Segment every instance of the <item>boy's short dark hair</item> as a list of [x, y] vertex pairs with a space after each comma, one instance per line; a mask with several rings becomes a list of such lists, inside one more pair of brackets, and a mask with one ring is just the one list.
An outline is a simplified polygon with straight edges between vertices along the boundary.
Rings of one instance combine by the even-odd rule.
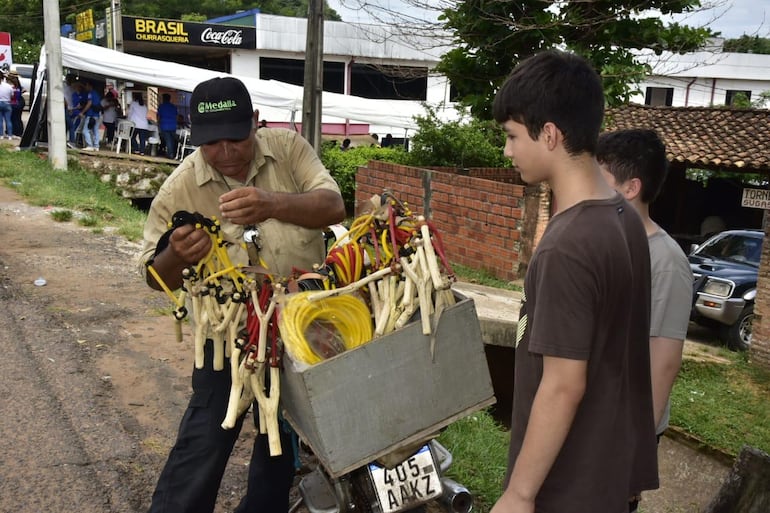
[[584, 152], [593, 153], [604, 116], [604, 97], [601, 78], [586, 59], [574, 54], [549, 49], [524, 60], [516, 67], [497, 93], [492, 108], [494, 119], [500, 123], [512, 120], [526, 126], [529, 134], [533, 139], [537, 138], [546, 122], [553, 122], [564, 135], [564, 148], [572, 155]]
[[596, 152], [597, 160], [611, 173], [618, 185], [634, 178], [640, 179], [641, 185], [640, 200], [646, 204], [651, 204], [658, 196], [666, 179], [668, 168], [665, 145], [654, 130], [646, 129], [629, 129], [602, 133], [598, 140]]

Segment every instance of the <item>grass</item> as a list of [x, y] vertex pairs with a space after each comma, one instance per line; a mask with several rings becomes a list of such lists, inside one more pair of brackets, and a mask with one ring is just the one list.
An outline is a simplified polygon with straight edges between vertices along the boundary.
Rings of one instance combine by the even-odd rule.
[[671, 424], [679, 427], [711, 446], [734, 456], [739, 453], [743, 445], [749, 445], [770, 453], [770, 371], [751, 364], [749, 360], [750, 353], [732, 353], [725, 351], [724, 356], [730, 360], [729, 364], [688, 360], [684, 361], [672, 394]]
[[[679, 427], [709, 445], [736, 456], [745, 443], [770, 453], [770, 372], [751, 364], [747, 354], [725, 351], [721, 354], [729, 363], [685, 361], [672, 393], [672, 425]], [[17, 152], [0, 149], [0, 182], [18, 191], [30, 204], [54, 207], [53, 212], [67, 212], [82, 225], [98, 230], [110, 227], [130, 240], [140, 240], [145, 214], [135, 209], [110, 186], [70, 161], [69, 171], [52, 171], [47, 161], [33, 152]], [[507, 462], [508, 433], [484, 410], [450, 425], [441, 435], [440, 440], [453, 454], [454, 461], [449, 476], [468, 487], [476, 496], [476, 511], [488, 511], [500, 493]], [[490, 272], [452, 265], [459, 279], [492, 287], [520, 290], [520, 285], [495, 279]]]
[[454, 263], [451, 266], [457, 277], [463, 281], [507, 290], [522, 291], [523, 289], [520, 283], [501, 280], [495, 277], [490, 271], [483, 269], [476, 269]]
[[507, 465], [509, 434], [487, 411], [481, 411], [451, 424], [439, 437], [439, 441], [452, 453], [453, 463], [448, 472], [449, 477], [467, 487], [475, 496], [474, 511], [489, 511], [500, 494]]
[[30, 151], [10, 151], [0, 148], [0, 180], [5, 185], [16, 190], [31, 205], [53, 207], [52, 218], [63, 222], [71, 220], [75, 216], [72, 212], [78, 212], [81, 219], [87, 219], [84, 225], [97, 229], [113, 228], [115, 232], [133, 241], [141, 239], [142, 229], [146, 215], [133, 207], [129, 201], [120, 197], [113, 187], [100, 181], [96, 176], [81, 168], [76, 161], [69, 160], [67, 171], [53, 171], [45, 157]]

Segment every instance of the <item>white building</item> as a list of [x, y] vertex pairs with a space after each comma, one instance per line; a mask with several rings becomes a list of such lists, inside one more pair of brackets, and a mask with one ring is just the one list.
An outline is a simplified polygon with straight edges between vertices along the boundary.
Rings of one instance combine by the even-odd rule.
[[[239, 76], [280, 82], [297, 86], [303, 86], [307, 24], [307, 19], [263, 14], [255, 9], [199, 23], [128, 16], [122, 16], [123, 50], [127, 53], [229, 73]], [[448, 79], [433, 70], [448, 47], [437, 44], [440, 37], [408, 33], [402, 27], [329, 21], [324, 24], [323, 52], [324, 56], [323, 88], [325, 92], [375, 100], [395, 101], [396, 107], [406, 113], [425, 112], [419, 104], [424, 102], [440, 110], [446, 120], [457, 116], [450, 102], [450, 85]], [[392, 132], [395, 137], [407, 136], [402, 127], [360, 123], [324, 115], [324, 132], [343, 135]], [[259, 114], [269, 122], [286, 123], [295, 121], [294, 114], [265, 107]]]
[[653, 106], [704, 107], [731, 105], [736, 93], [744, 93], [749, 100], [754, 101], [759, 100], [762, 92], [770, 91], [770, 55], [720, 52], [721, 48], [716, 48], [712, 50], [689, 53], [684, 55], [665, 53], [660, 56], [649, 55], [645, 57], [646, 62], [652, 66], [652, 74], [640, 84], [640, 93], [632, 98], [632, 102]]

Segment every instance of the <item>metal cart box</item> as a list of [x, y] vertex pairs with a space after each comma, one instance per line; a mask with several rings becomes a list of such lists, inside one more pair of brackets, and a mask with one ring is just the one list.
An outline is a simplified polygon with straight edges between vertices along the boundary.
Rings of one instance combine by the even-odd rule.
[[478, 319], [473, 301], [456, 293], [457, 303], [443, 312], [437, 329], [435, 341], [435, 358], [431, 358], [431, 337], [422, 334], [420, 321], [412, 322], [403, 328], [301, 371], [293, 370], [289, 364], [282, 375], [281, 392], [282, 414], [310, 447], [331, 476], [338, 477], [405, 445], [417, 442], [453, 422], [495, 402]]

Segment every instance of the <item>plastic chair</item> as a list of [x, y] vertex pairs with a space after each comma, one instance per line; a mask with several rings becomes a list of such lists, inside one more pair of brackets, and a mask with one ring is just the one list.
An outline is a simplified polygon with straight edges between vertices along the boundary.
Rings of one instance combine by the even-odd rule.
[[187, 150], [195, 151], [198, 147], [187, 143], [189, 142], [190, 130], [188, 129], [179, 129], [179, 144], [177, 145], [177, 149], [176, 160], [182, 160], [186, 155]]
[[131, 155], [131, 145], [132, 137], [135, 125], [132, 121], [120, 120], [117, 126], [114, 141], [114, 145], [117, 153], [120, 153], [122, 142], [125, 141], [127, 146], [126, 152]]
[[160, 143], [160, 139], [156, 137], [152, 136], [150, 136], [147, 140], [147, 144], [149, 147], [149, 151], [147, 152], [146, 153], [152, 156], [156, 156], [157, 155], [157, 151]]

